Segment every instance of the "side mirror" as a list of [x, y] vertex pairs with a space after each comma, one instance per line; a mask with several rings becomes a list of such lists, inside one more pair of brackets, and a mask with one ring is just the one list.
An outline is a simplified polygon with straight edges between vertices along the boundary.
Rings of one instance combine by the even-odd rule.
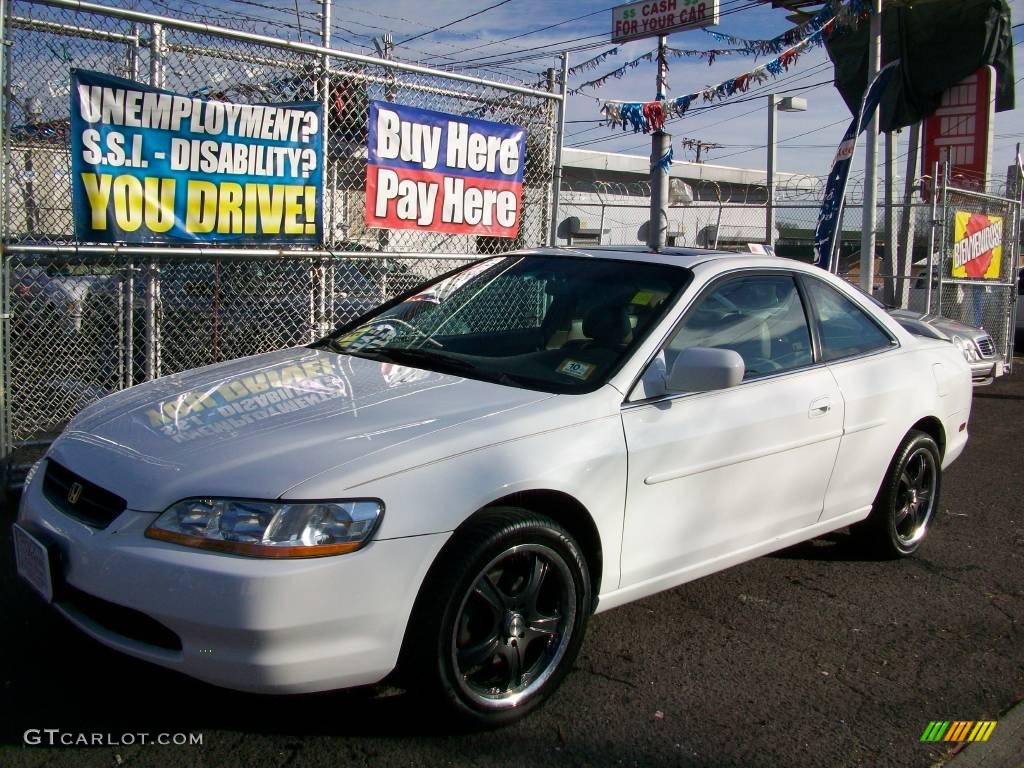
[[671, 393], [694, 392], [702, 392], [729, 388], [738, 385], [742, 380], [745, 373], [745, 365], [741, 356], [733, 350], [714, 348], [693, 347], [684, 350], [678, 355], [666, 380], [666, 390]]

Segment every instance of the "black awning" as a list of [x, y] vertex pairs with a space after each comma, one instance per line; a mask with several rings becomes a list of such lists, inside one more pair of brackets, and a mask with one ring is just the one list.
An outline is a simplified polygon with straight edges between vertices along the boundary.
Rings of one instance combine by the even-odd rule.
[[[900, 71], [887, 88], [880, 105], [880, 124], [883, 132], [911, 125], [935, 111], [945, 90], [972, 74], [981, 66], [992, 64], [996, 72], [996, 112], [1014, 109], [1013, 41], [1011, 35], [1011, 14], [1006, 0], [917, 0], [909, 4], [891, 5], [883, 13], [883, 64], [900, 58]], [[867, 82], [869, 25], [865, 20], [857, 28], [840, 32], [827, 41], [827, 48], [835, 66], [836, 85], [852, 114], [857, 112]]]

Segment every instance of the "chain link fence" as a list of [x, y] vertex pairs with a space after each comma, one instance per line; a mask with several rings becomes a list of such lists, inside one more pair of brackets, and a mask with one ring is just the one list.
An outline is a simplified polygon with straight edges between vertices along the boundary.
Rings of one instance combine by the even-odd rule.
[[[561, 95], [514, 83], [506, 83], [186, 22], [62, 0], [9, 0], [4, 21], [2, 267], [4, 402], [0, 403], [0, 454], [49, 436], [90, 401], [129, 385], [202, 365], [310, 341], [417, 283], [482, 256], [545, 243], [549, 237]], [[324, 104], [323, 227], [321, 246], [311, 249], [114, 247], [75, 241], [72, 205], [69, 102], [71, 69], [99, 71], [189, 95], [232, 102], [279, 103], [314, 100]], [[374, 99], [524, 127], [526, 136], [520, 227], [514, 239], [365, 226], [368, 113]]]
[[[1020, 201], [1004, 195], [1015, 192], [1002, 183], [992, 183], [988, 194], [938, 186], [935, 207], [916, 196], [909, 204], [901, 201], [893, 206], [887, 232], [885, 205], [878, 205], [873, 293], [888, 305], [956, 320], [989, 332], [995, 349], [987, 351], [999, 356], [1009, 371], [1012, 363], [1019, 278]], [[720, 199], [677, 199], [668, 205], [668, 245], [747, 251], [749, 245], [767, 242], [766, 205], [747, 201], [763, 199], [764, 189], [754, 186]], [[650, 207], [645, 183], [619, 183], [583, 190], [563, 189], [560, 212], [572, 226], [561, 226], [558, 235], [570, 244], [638, 245], [645, 242]], [[822, 191], [811, 176], [783, 188], [776, 204], [775, 254], [808, 262], [814, 259], [813, 241], [820, 205], [813, 197]], [[984, 278], [970, 275], [954, 278], [955, 242], [996, 220], [1000, 222], [1001, 257], [997, 273]], [[838, 275], [859, 286], [863, 205], [855, 202], [845, 205], [838, 255]], [[905, 229], [908, 233], [902, 243], [896, 234]], [[971, 219], [975, 215], [994, 218]]]
[[[932, 281], [933, 307], [942, 316], [985, 329], [993, 338], [997, 352], [1009, 366], [1012, 362], [1015, 327], [1015, 310], [1018, 290], [1019, 246], [1018, 240], [1020, 209], [1018, 200], [948, 187], [940, 190], [942, 200], [936, 240], [938, 244]], [[965, 269], [965, 263], [990, 250], [995, 246], [1000, 254], [975, 260], [976, 270]]]

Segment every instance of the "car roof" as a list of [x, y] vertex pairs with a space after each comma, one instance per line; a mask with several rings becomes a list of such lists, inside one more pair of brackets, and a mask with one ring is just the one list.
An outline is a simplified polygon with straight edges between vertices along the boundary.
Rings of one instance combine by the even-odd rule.
[[554, 255], [581, 258], [597, 258], [671, 265], [691, 269], [704, 263], [713, 263], [724, 268], [744, 266], [749, 267], [778, 266], [783, 263], [787, 266], [797, 265], [802, 263], [778, 257], [691, 247], [666, 247], [656, 252], [643, 245], [631, 246], [616, 246], [558, 247], [538, 248], [518, 251], [518, 253], [538, 255]]

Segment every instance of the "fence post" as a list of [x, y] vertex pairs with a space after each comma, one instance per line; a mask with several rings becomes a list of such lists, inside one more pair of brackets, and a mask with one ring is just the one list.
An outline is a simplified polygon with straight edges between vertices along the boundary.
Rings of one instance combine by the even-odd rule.
[[[130, 387], [134, 384], [134, 320], [135, 298], [135, 258], [128, 256], [125, 265], [124, 292], [119, 328], [121, 338], [120, 351], [122, 359], [121, 386], [125, 388]], [[136, 81], [140, 80], [140, 37], [138, 24], [133, 24], [133, 42], [129, 45], [128, 56], [129, 78]]]
[[937, 311], [938, 316], [944, 316], [942, 304], [943, 300], [944, 268], [944, 257], [948, 234], [947, 230], [948, 212], [948, 184], [950, 169], [950, 164], [948, 158], [943, 161], [942, 174], [941, 226], [938, 246], [937, 291], [938, 304]]
[[562, 149], [564, 141], [565, 127], [568, 69], [569, 52], [562, 52], [561, 57], [561, 99], [557, 104], [557, 119], [555, 129], [554, 163], [552, 179], [552, 190], [551, 217], [548, 240], [548, 246], [557, 246], [557, 234], [560, 191], [562, 176]]
[[926, 270], [926, 279], [927, 283], [925, 313], [930, 315], [934, 288], [934, 259], [936, 243], [936, 229], [938, 225], [938, 199], [939, 191], [938, 187], [939, 161], [934, 161], [932, 167], [932, 173], [930, 181], [931, 187], [931, 197], [929, 239]]
[[[6, 176], [6, 162], [0, 162], [0, 459], [7, 456], [11, 449], [10, 434], [10, 423], [8, 411], [8, 363], [10, 312], [9, 298], [8, 259], [4, 245], [7, 236], [6, 227], [8, 206]], [[7, 5], [6, 0], [0, 0], [0, 149], [6, 158], [7, 138], [5, 131], [7, 119], [7, 47], [6, 27]], [[0, 487], [0, 495], [5, 491], [7, 487]]]
[[[310, 341], [314, 341], [328, 332], [328, 298], [333, 308], [333, 257], [325, 261], [322, 257], [313, 269], [316, 280], [315, 288], [318, 292], [317, 318], [310, 330]], [[331, 90], [330, 57], [324, 53], [321, 57], [321, 100], [323, 115], [321, 129], [323, 137], [321, 159], [321, 206], [327, 200], [327, 187], [330, 177], [327, 171], [330, 139], [330, 94]], [[321, 46], [328, 49], [331, 44], [331, 0], [322, 0]], [[321, 221], [324, 225], [328, 220], [321, 210]], [[320, 232], [321, 244], [325, 241], [324, 232]], [[333, 203], [331, 225], [333, 229]], [[332, 286], [328, 292], [328, 282]]]
[[[159, 371], [156, 310], [156, 300], [158, 287], [157, 260], [150, 256], [147, 267], [145, 331], [146, 367], [146, 379], [151, 380], [159, 376]], [[156, 87], [163, 87], [164, 82], [162, 62], [163, 46], [163, 29], [161, 24], [153, 22], [151, 26], [150, 53], [150, 84]]]

